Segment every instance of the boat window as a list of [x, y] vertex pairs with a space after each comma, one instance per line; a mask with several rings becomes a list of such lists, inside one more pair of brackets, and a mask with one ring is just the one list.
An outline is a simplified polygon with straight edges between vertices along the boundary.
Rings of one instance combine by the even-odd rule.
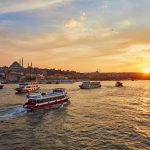
[[49, 98], [47, 98], [42, 101], [47, 102], [49, 101]]
[[41, 103], [41, 100], [37, 100], [37, 103]]
[[59, 99], [62, 99], [63, 97], [64, 96], [59, 96]]
[[41, 93], [42, 96], [46, 95], [46, 93]]
[[37, 100], [37, 103], [42, 103], [44, 101], [40, 100]]
[[53, 100], [57, 100], [57, 97], [53, 97]]

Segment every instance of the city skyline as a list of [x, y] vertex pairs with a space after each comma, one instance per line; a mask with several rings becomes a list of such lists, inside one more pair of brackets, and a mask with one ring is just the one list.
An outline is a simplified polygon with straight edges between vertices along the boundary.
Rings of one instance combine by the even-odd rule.
[[9, 0], [1, 0], [0, 5], [0, 60], [0, 66], [9, 65], [23, 56], [26, 62], [34, 62], [36, 67], [45, 68], [53, 68], [67, 70], [73, 70], [83, 72], [91, 72], [99, 69], [103, 72], [150, 72], [150, 36], [149, 31], [150, 19], [148, 18], [150, 2], [149, 0], [142, 0], [144, 1], [136, 0], [131, 1], [129, 0], [118, 0], [114, 1], [110, 0], [48, 0], [42, 1], [44, 0], [14, 0], [13, 2]]

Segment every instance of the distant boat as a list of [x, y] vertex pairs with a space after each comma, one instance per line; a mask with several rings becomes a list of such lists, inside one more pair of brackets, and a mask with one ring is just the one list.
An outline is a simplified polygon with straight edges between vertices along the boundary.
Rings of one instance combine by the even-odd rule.
[[4, 85], [3, 84], [2, 85], [0, 81], [0, 89], [3, 89]]
[[15, 89], [17, 93], [27, 93], [39, 90], [41, 88], [37, 85], [39, 84], [33, 83], [20, 83], [18, 88]]
[[115, 83], [116, 88], [117, 87], [123, 87], [123, 83], [118, 81]]
[[39, 93], [31, 95], [28, 96], [27, 99], [28, 97], [28, 102], [27, 102], [22, 106], [25, 108], [31, 110], [39, 109], [43, 108], [52, 107], [60, 106], [64, 104], [67, 104], [69, 101], [69, 97], [68, 97], [66, 92], [64, 88], [57, 88], [52, 91], [54, 92], [46, 93]]
[[84, 81], [84, 83], [83, 81], [81, 85], [78, 86], [82, 89], [89, 89], [100, 88], [101, 87], [101, 83], [98, 81]]

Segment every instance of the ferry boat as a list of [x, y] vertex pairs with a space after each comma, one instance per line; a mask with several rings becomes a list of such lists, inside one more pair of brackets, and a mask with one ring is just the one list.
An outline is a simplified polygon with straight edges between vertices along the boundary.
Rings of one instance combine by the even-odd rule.
[[20, 83], [18, 88], [15, 89], [17, 93], [27, 93], [39, 90], [41, 88], [37, 85], [39, 84], [33, 83]]
[[3, 84], [2, 85], [0, 81], [0, 89], [3, 89], [4, 85]]
[[117, 87], [123, 87], [123, 83], [118, 81], [115, 83], [116, 88]]
[[81, 85], [78, 86], [82, 89], [90, 89], [97, 88], [101, 87], [101, 83], [98, 81], [84, 81], [84, 83], [83, 81]]
[[49, 93], [38, 93], [30, 95], [27, 96], [28, 100], [28, 102], [27, 102], [22, 106], [25, 108], [29, 110], [34, 110], [42, 108], [47, 108], [51, 107], [60, 106], [64, 104], [67, 104], [69, 101], [69, 97], [68, 97], [66, 92], [64, 88], [55, 88], [57, 89], [53, 89], [53, 91]]

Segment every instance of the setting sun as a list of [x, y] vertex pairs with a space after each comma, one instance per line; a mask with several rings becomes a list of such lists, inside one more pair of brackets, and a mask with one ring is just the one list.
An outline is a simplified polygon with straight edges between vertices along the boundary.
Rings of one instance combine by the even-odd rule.
[[150, 73], [150, 68], [144, 68], [143, 71], [145, 73]]

